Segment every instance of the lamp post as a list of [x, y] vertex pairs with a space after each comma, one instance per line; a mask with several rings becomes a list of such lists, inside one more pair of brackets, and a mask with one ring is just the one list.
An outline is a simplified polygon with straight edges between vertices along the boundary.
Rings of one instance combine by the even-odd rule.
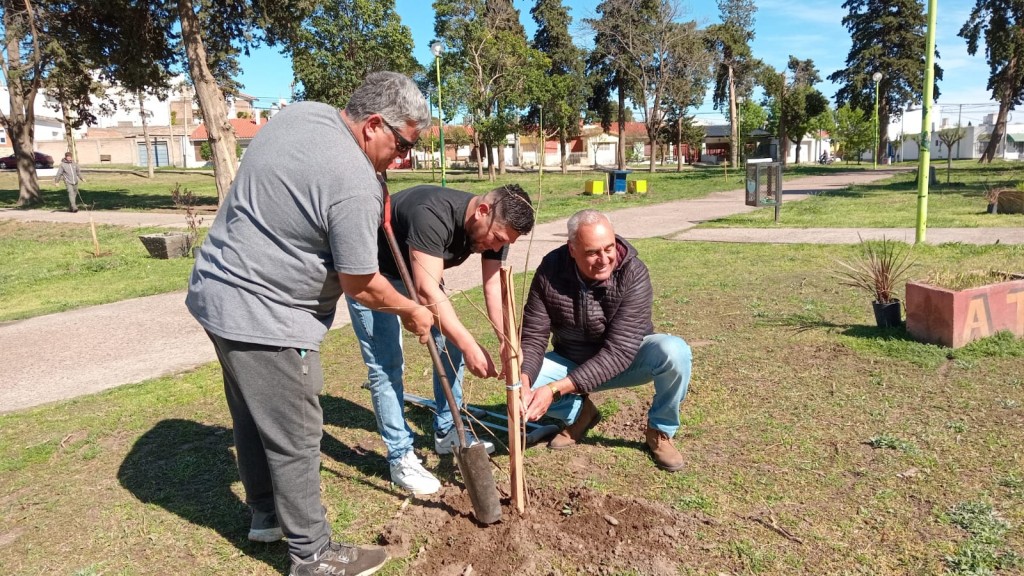
[[[431, 169], [431, 182], [435, 182], [435, 163], [433, 158], [434, 150], [434, 146], [433, 139], [431, 134], [429, 141], [430, 145]], [[428, 93], [428, 103], [431, 109], [431, 116], [433, 111], [433, 99], [429, 97]]]
[[877, 169], [877, 154], [879, 147], [879, 124], [878, 109], [879, 105], [878, 92], [878, 85], [883, 76], [880, 72], [876, 72], [871, 76], [874, 83], [875, 98], [874, 115], [874, 139], [872, 147], [873, 165], [873, 169]]
[[441, 95], [441, 84], [440, 65], [441, 55], [444, 51], [443, 44], [436, 40], [430, 44], [430, 49], [435, 58], [435, 65], [437, 82], [438, 98], [439, 132], [439, 142], [441, 153], [441, 186], [446, 187], [446, 151], [444, 141], [444, 126], [443, 111]]

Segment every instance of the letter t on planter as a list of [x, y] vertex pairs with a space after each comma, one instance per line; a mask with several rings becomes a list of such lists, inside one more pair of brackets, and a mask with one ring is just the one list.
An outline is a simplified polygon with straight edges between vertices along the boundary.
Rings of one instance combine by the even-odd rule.
[[964, 290], [956, 291], [917, 282], [907, 282], [906, 289], [907, 332], [916, 340], [956, 348], [961, 347], [975, 340], [991, 336], [1000, 331], [1007, 330], [1019, 338], [1024, 337], [1024, 280], [1012, 280]]

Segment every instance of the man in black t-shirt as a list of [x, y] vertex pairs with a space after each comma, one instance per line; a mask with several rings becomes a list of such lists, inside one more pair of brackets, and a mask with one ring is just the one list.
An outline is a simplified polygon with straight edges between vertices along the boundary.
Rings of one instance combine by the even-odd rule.
[[[506, 357], [507, 347], [503, 341], [503, 314], [499, 271], [509, 245], [532, 230], [535, 219], [530, 197], [517, 185], [506, 185], [481, 196], [449, 188], [422, 184], [392, 196], [391, 224], [421, 302], [435, 313], [435, 325], [432, 330], [456, 403], [462, 404], [461, 384], [464, 367], [479, 378], [498, 377], [498, 372], [491, 357], [459, 320], [443, 287], [443, 270], [462, 264], [473, 253], [481, 253], [482, 280], [488, 316], [502, 344], [502, 360]], [[404, 417], [403, 359], [400, 327], [394, 315], [366, 308], [347, 298], [351, 319], [367, 367], [372, 400], [379, 430], [387, 447], [392, 482], [417, 495], [433, 494], [441, 487], [439, 481], [423, 468], [413, 451], [413, 435]], [[433, 379], [437, 411], [434, 418], [435, 450], [440, 454], [450, 454], [457, 441], [452, 415], [435, 371]], [[378, 255], [381, 273], [400, 291], [406, 292], [384, 234], [380, 231]], [[493, 444], [487, 443], [488, 452], [493, 451]]]

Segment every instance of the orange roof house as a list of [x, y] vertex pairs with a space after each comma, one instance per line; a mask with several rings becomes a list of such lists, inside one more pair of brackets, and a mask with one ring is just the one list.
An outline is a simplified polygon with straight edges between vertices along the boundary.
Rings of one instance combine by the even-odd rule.
[[[228, 120], [233, 127], [237, 140], [251, 140], [268, 120], [260, 119], [257, 123], [257, 120], [245, 118], [233, 118]], [[200, 142], [208, 140], [208, 135], [205, 124], [200, 124], [190, 135], [191, 140]]]

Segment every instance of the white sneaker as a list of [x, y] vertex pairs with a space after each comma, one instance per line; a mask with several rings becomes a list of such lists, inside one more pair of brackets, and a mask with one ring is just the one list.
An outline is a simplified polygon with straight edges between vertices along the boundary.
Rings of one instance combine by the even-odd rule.
[[422, 496], [433, 494], [439, 491], [441, 485], [439, 480], [422, 467], [421, 463], [412, 450], [408, 450], [399, 461], [391, 464], [390, 469], [391, 478], [393, 483], [415, 495]]
[[[452, 454], [455, 446], [459, 444], [457, 430], [453, 425], [446, 434], [442, 436], [434, 435], [435, 443], [435, 450], [437, 454], [442, 455]], [[477, 439], [469, 429], [465, 431], [467, 443], [472, 445], [478, 442], [483, 442], [487, 453], [490, 454], [494, 452], [495, 448], [494, 444], [490, 441]]]

